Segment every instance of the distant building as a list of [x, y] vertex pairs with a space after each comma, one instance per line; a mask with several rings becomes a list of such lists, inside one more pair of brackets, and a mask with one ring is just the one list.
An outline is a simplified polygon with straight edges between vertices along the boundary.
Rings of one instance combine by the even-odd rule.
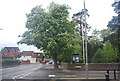
[[2, 57], [5, 58], [16, 58], [20, 53], [20, 51], [18, 47], [4, 47], [4, 49], [2, 49], [1, 54], [2, 52]]
[[38, 62], [42, 61], [43, 57], [42, 53], [39, 53], [31, 51], [23, 51], [23, 53], [22, 51], [17, 59], [19, 59], [21, 61], [25, 61], [29, 60], [31, 64], [32, 63], [40, 63]]

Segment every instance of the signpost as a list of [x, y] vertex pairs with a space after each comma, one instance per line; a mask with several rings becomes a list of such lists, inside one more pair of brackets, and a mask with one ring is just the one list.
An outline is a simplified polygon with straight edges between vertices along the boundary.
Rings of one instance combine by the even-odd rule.
[[73, 61], [71, 61], [75, 63], [76, 62], [80, 62], [80, 58], [79, 55], [81, 54], [71, 54], [75, 56], [73, 56]]

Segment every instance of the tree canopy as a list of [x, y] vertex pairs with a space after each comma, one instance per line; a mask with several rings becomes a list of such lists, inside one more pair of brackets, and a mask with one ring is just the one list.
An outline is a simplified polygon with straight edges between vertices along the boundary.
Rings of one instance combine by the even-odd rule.
[[118, 53], [117, 49], [113, 47], [109, 41], [106, 41], [102, 49], [103, 59], [105, 62], [115, 62], [115, 61], [117, 58]]
[[[118, 48], [119, 53], [118, 57], [120, 57], [120, 1], [118, 0], [119, 1], [115, 1], [112, 5], [113, 8], [114, 6], [114, 10], [116, 14], [117, 12], [118, 16], [112, 16], [114, 17], [110, 20], [112, 21], [109, 21], [107, 26], [110, 28], [112, 28], [112, 29], [114, 33], [113, 33], [109, 36], [107, 38], [112, 44], [113, 45]], [[120, 58], [119, 61], [120, 63]]]
[[54, 68], [56, 69], [58, 68], [57, 63], [58, 56], [59, 57], [63, 57], [64, 61], [67, 56], [67, 59], [65, 60], [69, 61], [71, 60], [71, 57], [72, 53], [80, 53], [81, 51], [80, 52], [81, 47], [80, 46], [81, 42], [80, 39], [81, 39], [78, 33], [77, 33], [75, 28], [76, 24], [73, 19], [70, 22], [69, 17], [69, 11], [70, 7], [64, 4], [60, 5], [60, 4], [51, 3], [48, 7], [48, 9], [44, 9], [40, 6], [37, 6], [32, 9], [30, 13], [26, 15], [27, 17], [26, 28], [28, 29], [21, 37], [23, 38], [18, 42], [20, 43], [24, 43], [29, 45], [33, 45], [42, 50], [47, 54], [48, 54], [53, 57], [54, 63]]

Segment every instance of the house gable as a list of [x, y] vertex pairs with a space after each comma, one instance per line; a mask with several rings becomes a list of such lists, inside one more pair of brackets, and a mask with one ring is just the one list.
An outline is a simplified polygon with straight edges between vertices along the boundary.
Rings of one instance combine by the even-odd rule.
[[2, 54], [3, 54], [10, 57], [15, 57], [20, 54], [20, 51], [18, 47], [4, 47], [3, 51], [2, 49]]

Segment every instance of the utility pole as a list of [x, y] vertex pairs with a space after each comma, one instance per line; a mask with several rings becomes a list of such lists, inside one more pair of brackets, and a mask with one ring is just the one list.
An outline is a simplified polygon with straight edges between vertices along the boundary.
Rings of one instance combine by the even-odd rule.
[[[85, 63], [85, 36], [84, 31], [82, 31], [82, 35], [83, 45], [83, 63]], [[82, 25], [82, 30], [84, 30], [84, 27]]]
[[84, 24], [85, 32], [85, 58], [86, 56], [85, 61], [85, 65], [86, 77], [88, 80], [89, 76], [88, 65], [88, 60], [87, 47], [87, 28], [86, 24], [87, 26], [86, 21], [86, 16], [87, 14], [86, 13], [85, 0], [83, 1], [84, 7], [84, 18], [85, 26]]
[[[82, 8], [82, 11], [75, 14], [73, 14], [73, 19], [75, 16], [78, 20], [78, 22], [76, 23], [80, 24], [81, 27], [82, 25], [82, 33], [83, 47], [83, 63], [85, 63], [85, 68], [86, 76], [87, 80], [89, 78], [89, 74], [88, 61], [88, 56], [87, 49], [88, 51], [87, 46], [87, 28], [86, 17], [88, 14], [87, 13], [87, 9], [85, 7], [85, 0], [83, 0], [84, 8], [83, 10]], [[83, 23], [78, 23], [81, 22]], [[79, 19], [80, 17], [80, 21]]]
[[[82, 9], [82, 11], [75, 14], [73, 14], [73, 19], [75, 16], [78, 20], [77, 23], [81, 25], [78, 26], [82, 28], [82, 29], [79, 28], [79, 32], [80, 34], [80, 30], [82, 30], [82, 34], [83, 46], [83, 63], [85, 63], [85, 36], [84, 25], [84, 9]], [[82, 21], [83, 23], [81, 23]]]

